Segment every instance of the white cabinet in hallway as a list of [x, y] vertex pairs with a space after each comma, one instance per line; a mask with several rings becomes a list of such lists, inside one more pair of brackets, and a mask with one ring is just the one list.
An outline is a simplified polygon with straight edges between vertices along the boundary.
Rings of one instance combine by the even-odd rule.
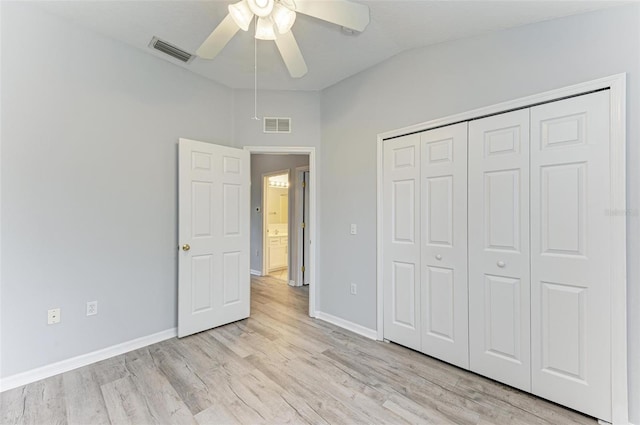
[[268, 247], [267, 256], [268, 272], [288, 267], [288, 236], [268, 236]]
[[610, 213], [613, 204], [610, 153], [609, 92], [603, 90], [385, 140], [382, 147], [382, 246], [381, 265], [384, 338], [604, 420], [612, 419], [612, 342], [611, 314], [613, 257], [611, 253], [613, 225]]

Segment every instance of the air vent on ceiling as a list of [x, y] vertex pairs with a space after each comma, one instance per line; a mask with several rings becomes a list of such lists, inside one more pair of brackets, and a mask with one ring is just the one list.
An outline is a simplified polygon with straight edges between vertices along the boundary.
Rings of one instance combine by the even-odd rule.
[[195, 55], [185, 51], [184, 50], [165, 41], [161, 40], [156, 37], [153, 37], [149, 45], [151, 47], [172, 57], [185, 63], [192, 61]]
[[291, 118], [273, 117], [264, 117], [264, 133], [291, 133]]

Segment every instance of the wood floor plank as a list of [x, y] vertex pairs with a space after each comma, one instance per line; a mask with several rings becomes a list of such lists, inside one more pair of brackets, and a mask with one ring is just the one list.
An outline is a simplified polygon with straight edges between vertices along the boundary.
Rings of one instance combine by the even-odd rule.
[[244, 321], [241, 321], [237, 323], [238, 326], [243, 327], [248, 331], [255, 332], [272, 341], [277, 339], [282, 336], [282, 332], [276, 327], [270, 327], [253, 316]]
[[156, 368], [153, 359], [146, 348], [139, 350], [143, 355], [127, 361], [127, 368], [131, 374], [130, 378], [133, 382], [152, 412], [154, 417], [162, 423], [193, 425], [198, 425], [189, 409], [176, 391], [162, 372]]
[[279, 391], [274, 391], [274, 387], [268, 383], [269, 379], [262, 374], [252, 372], [240, 377], [234, 377], [229, 379], [229, 385], [234, 394], [246, 404], [258, 413], [268, 423], [307, 423], [304, 419], [298, 415], [297, 411], [282, 398]]
[[101, 386], [108, 383], [127, 377], [129, 373], [125, 365], [125, 354], [120, 356], [117, 356], [95, 363], [90, 366], [99, 385]]
[[[216, 391], [212, 393], [213, 401], [211, 407], [207, 410], [224, 408], [224, 411], [231, 415], [238, 422], [242, 424], [267, 424], [268, 422], [252, 404], [249, 404], [242, 394], [238, 394], [229, 381], [232, 377], [226, 374], [223, 370], [219, 369], [204, 378], [211, 384], [215, 383]], [[198, 414], [200, 423], [204, 417], [210, 417], [212, 413], [204, 411]]]
[[232, 325], [227, 325], [212, 330], [208, 332], [212, 337], [228, 348], [240, 357], [244, 358], [250, 355], [259, 353], [253, 345], [247, 340], [246, 334], [235, 332], [233, 330], [240, 329]]
[[157, 344], [150, 347], [149, 351], [157, 368], [163, 373], [172, 386], [182, 399], [189, 409], [193, 416], [211, 405], [214, 398], [211, 393], [216, 389], [207, 385], [202, 378], [189, 364], [185, 358], [178, 353], [168, 344]]
[[383, 403], [383, 407], [392, 411], [411, 424], [422, 424], [445, 425], [455, 425], [455, 422], [452, 421], [444, 415], [439, 414], [438, 410], [428, 410], [423, 407], [418, 405], [410, 400], [393, 394], [390, 398]]
[[276, 362], [272, 362], [271, 359], [263, 357], [251, 357], [248, 360], [255, 364], [256, 368], [258, 369], [278, 385], [283, 388], [287, 388], [289, 393], [296, 394], [303, 398], [314, 411], [328, 423], [367, 423], [365, 419], [354, 410], [349, 400], [339, 399], [329, 391], [319, 386], [314, 379], [318, 371], [309, 371], [305, 370], [293, 372], [286, 363], [282, 364]]
[[478, 421], [480, 415], [476, 411], [464, 409], [464, 400], [449, 392], [441, 386], [415, 375], [398, 373], [394, 368], [393, 364], [381, 364], [372, 358], [364, 358], [361, 363], [349, 353], [337, 348], [325, 352], [326, 355], [343, 364], [351, 370], [374, 381], [394, 390], [417, 403], [439, 412], [455, 423], [473, 425]]
[[89, 365], [69, 372], [62, 375], [65, 395], [67, 419], [68, 425], [83, 425], [88, 424], [97, 425], [110, 424], [110, 422], [107, 409], [99, 383], [94, 371]]
[[124, 425], [129, 424], [133, 425], [144, 424], [160, 424], [160, 418], [155, 417], [151, 407], [150, 407], [130, 376], [105, 384], [101, 388], [110, 419], [113, 424]]
[[490, 406], [499, 406], [510, 409], [517, 409], [552, 424], [562, 423], [563, 424], [575, 424], [584, 425], [593, 423], [593, 419], [574, 411], [546, 401], [508, 386], [500, 384], [485, 378], [473, 375], [462, 378], [456, 385], [456, 390], [462, 393], [467, 394], [471, 397], [483, 397]]
[[0, 393], [0, 424], [14, 424], [23, 423], [23, 419], [26, 406], [25, 399], [26, 401], [26, 391], [28, 386], [19, 387]]
[[197, 414], [195, 417], [199, 425], [225, 424], [226, 425], [243, 425], [229, 410], [226, 406], [222, 405], [214, 405]]
[[58, 375], [18, 388], [4, 392], [0, 396], [0, 417], [3, 425], [15, 424], [26, 425], [59, 424], [67, 424], [67, 417], [62, 375]]

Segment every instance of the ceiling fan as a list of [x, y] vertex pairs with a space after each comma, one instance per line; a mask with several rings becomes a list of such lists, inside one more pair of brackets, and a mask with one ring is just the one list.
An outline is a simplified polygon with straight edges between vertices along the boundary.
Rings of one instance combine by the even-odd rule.
[[255, 38], [262, 40], [274, 40], [291, 77], [300, 78], [308, 72], [307, 66], [291, 29], [298, 13], [314, 17], [359, 32], [363, 31], [369, 23], [369, 7], [346, 0], [242, 0], [228, 6], [229, 13], [201, 45], [196, 52], [199, 57], [206, 59], [214, 59], [239, 30], [248, 31], [250, 25], [255, 18]]

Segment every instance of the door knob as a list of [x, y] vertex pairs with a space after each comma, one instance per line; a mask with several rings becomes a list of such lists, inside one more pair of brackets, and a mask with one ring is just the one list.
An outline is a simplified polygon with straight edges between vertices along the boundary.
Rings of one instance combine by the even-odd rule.
[[502, 268], [506, 267], [504, 266], [506, 265], [504, 261], [498, 261], [497, 264], [498, 267]]
[[435, 259], [439, 261], [442, 260], [442, 255], [438, 254], [435, 256]]
[[188, 251], [190, 250], [190, 246], [189, 244], [185, 244], [182, 246], [182, 250], [184, 251]]

